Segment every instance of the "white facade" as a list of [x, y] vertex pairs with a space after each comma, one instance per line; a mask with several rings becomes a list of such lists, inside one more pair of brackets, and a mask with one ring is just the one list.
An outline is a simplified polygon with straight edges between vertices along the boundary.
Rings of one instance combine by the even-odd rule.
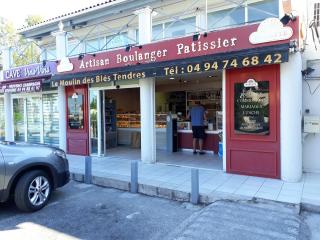
[[[307, 84], [301, 80], [301, 69], [306, 69], [306, 60], [313, 59], [319, 59], [319, 50], [315, 52], [310, 32], [308, 32], [306, 50], [302, 53], [291, 54], [288, 63], [281, 64], [280, 80], [281, 84], [281, 118], [280, 122], [281, 128], [281, 175], [283, 180], [290, 181], [297, 181], [301, 178], [302, 168], [306, 171], [320, 172], [320, 163], [315, 156], [320, 156], [320, 134], [301, 136], [301, 120], [305, 110], [310, 108], [310, 114], [320, 115], [320, 109], [318, 105], [320, 101], [320, 87], [312, 96]], [[172, 38], [212, 29], [212, 23], [216, 22], [217, 28], [228, 27], [242, 23], [235, 21], [235, 18], [243, 12], [243, 22], [250, 22], [254, 16], [253, 9], [246, 5], [262, 3], [264, 1], [254, 1], [244, 4], [244, 8], [237, 8], [231, 16], [223, 12], [237, 6], [227, 1], [208, 1], [209, 5], [205, 7], [204, 1], [199, 1], [199, 5], [192, 6], [193, 0], [185, 3], [170, 1], [158, 1], [145, 8], [132, 9], [128, 12], [118, 12], [119, 20], [112, 20], [112, 15], [105, 18], [112, 24], [120, 29], [127, 24], [127, 27], [118, 33], [119, 37], [118, 42], [124, 41], [121, 36], [127, 34], [130, 39], [136, 38], [138, 44], [145, 44], [150, 42], [154, 39], [161, 40], [158, 36], [165, 38]], [[142, 132], [141, 155], [144, 162], [155, 163], [155, 123], [154, 114], [155, 110], [154, 79], [144, 79], [139, 82], [141, 96], [141, 124]], [[55, 44], [50, 48], [55, 48], [56, 59], [59, 60], [68, 55], [68, 34], [60, 29], [55, 35]], [[66, 150], [66, 111], [60, 111], [59, 132], [60, 147]], [[106, 44], [95, 41], [91, 38], [84, 41], [80, 41], [79, 48], [89, 49], [89, 42], [96, 47]], [[66, 104], [64, 87], [60, 87], [58, 91], [59, 99], [59, 109], [64, 109]], [[86, 33], [85, 29], [67, 26], [65, 31], [73, 31], [73, 35], [82, 38]], [[311, 8], [307, 15], [307, 8], [301, 15], [307, 26], [311, 18]], [[297, 0], [292, 2], [293, 10], [303, 9], [304, 4]], [[311, 91], [315, 90], [320, 83], [320, 80], [309, 80]], [[110, 33], [110, 29], [92, 33], [99, 37], [101, 33], [110, 37], [116, 32]], [[282, 1], [277, 2], [279, 7], [278, 14], [280, 18], [283, 14]], [[184, 27], [181, 21], [177, 20], [177, 15], [182, 19], [187, 19], [188, 23]], [[223, 96], [225, 93], [225, 72], [223, 72]], [[12, 136], [6, 130], [7, 140], [12, 140]], [[226, 159], [224, 155], [223, 162], [223, 169], [226, 170]], [[50, 37], [42, 39], [43, 43], [48, 44]], [[224, 105], [224, 129], [226, 125], [225, 104]], [[119, 47], [113, 40], [109, 44]], [[136, 15], [136, 19], [130, 20], [131, 15]], [[317, 0], [309, 0], [310, 5]], [[117, 6], [116, 1], [110, 11]], [[231, 23], [223, 27], [222, 23]], [[172, 24], [174, 29], [168, 30]], [[224, 147], [227, 145], [224, 138]], [[214, 12], [219, 12], [217, 17]], [[98, 22], [93, 19], [93, 24]], [[6, 105], [12, 102], [6, 101]], [[73, 42], [77, 41], [72, 37]], [[185, 8], [191, 6], [189, 10]]]
[[[315, 37], [316, 43], [313, 42], [312, 33], [309, 25], [314, 18], [314, 6], [316, 2], [320, 4], [320, 0], [308, 0], [303, 2], [306, 4], [301, 3], [302, 1], [295, 1], [297, 5], [294, 9], [301, 13], [303, 26], [303, 31], [305, 36], [305, 40], [304, 45], [305, 49], [302, 55], [302, 69], [306, 69], [308, 66], [307, 62], [316, 60], [320, 61], [320, 47], [319, 40]], [[302, 115], [311, 115], [320, 116], [320, 109], [319, 105], [320, 99], [320, 73], [314, 78], [308, 78], [302, 81], [302, 88], [303, 102]], [[320, 172], [320, 163], [319, 159], [320, 153], [320, 134], [310, 134], [302, 133], [303, 155], [303, 170], [306, 172]], [[319, 71], [320, 67], [319, 63], [316, 70]], [[318, 26], [318, 31], [320, 30], [320, 26]], [[317, 49], [316, 51], [315, 45], [316, 44]]]

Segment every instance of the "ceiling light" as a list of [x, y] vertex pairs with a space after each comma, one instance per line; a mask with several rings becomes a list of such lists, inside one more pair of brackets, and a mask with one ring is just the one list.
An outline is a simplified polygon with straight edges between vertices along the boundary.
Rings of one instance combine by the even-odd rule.
[[308, 67], [308, 68], [302, 71], [301, 71], [303, 76], [306, 76], [310, 74], [314, 71], [316, 70], [310, 67]]
[[82, 60], [84, 58], [84, 54], [79, 54], [78, 59], [78, 60]]
[[130, 44], [129, 46], [128, 44], [125, 49], [126, 52], [129, 52], [131, 48]]
[[193, 41], [198, 41], [200, 39], [200, 35], [201, 34], [197, 33], [193, 35]]

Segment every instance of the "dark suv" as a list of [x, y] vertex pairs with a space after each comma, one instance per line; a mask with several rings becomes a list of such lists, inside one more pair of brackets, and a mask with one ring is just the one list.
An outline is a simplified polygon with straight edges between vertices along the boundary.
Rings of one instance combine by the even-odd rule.
[[46, 205], [53, 190], [66, 184], [69, 180], [69, 167], [65, 152], [57, 148], [41, 145], [19, 144], [11, 142], [0, 142], [0, 202], [4, 202], [8, 200], [10, 196], [13, 196], [17, 207], [24, 211], [35, 211], [40, 209]]

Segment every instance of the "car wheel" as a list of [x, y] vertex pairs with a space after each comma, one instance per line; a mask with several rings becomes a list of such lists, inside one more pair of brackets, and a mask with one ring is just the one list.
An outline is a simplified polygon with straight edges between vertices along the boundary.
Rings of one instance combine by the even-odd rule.
[[16, 205], [20, 210], [28, 212], [35, 211], [40, 209], [44, 207], [47, 203], [50, 197], [52, 189], [50, 179], [47, 174], [43, 171], [39, 170], [34, 170], [36, 171], [31, 171], [24, 174], [19, 180], [16, 186], [15, 191], [15, 195], [14, 197]]

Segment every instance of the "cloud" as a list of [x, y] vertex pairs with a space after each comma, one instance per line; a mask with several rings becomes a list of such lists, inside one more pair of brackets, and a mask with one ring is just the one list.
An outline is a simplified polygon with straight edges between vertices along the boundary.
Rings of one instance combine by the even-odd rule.
[[64, 72], [72, 71], [73, 69], [73, 65], [67, 57], [66, 57], [62, 59], [57, 67], [57, 70], [59, 73]]
[[256, 32], [251, 33], [250, 37], [249, 38], [250, 43], [255, 44], [265, 43], [268, 42], [279, 41], [289, 39], [293, 35], [293, 31], [291, 27], [285, 26], [281, 23], [279, 19], [275, 18], [269, 18], [260, 23], [260, 24]]

